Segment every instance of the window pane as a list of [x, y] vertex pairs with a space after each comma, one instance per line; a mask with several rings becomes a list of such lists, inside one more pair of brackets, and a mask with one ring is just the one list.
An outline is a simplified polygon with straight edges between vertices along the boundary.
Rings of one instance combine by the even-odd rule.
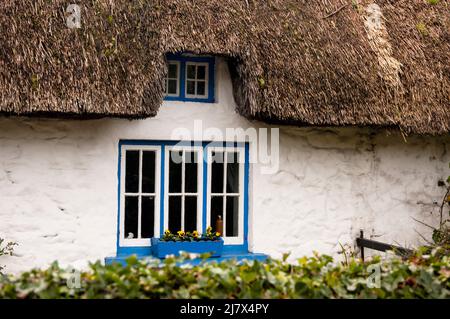
[[195, 79], [196, 71], [196, 66], [194, 65], [187, 65], [187, 78], [190, 79]]
[[239, 193], [239, 171], [238, 154], [237, 152], [233, 152], [231, 153], [227, 153], [227, 193]]
[[201, 81], [197, 82], [197, 95], [205, 95], [205, 82]]
[[181, 191], [182, 168], [182, 152], [180, 151], [170, 151], [169, 154], [169, 192], [172, 193], [180, 193]]
[[223, 156], [223, 152], [212, 152], [212, 156], [211, 173], [212, 173], [211, 180], [211, 192], [214, 193], [223, 193], [224, 177], [224, 169]]
[[177, 231], [181, 230], [181, 196], [169, 196], [169, 219], [168, 221], [169, 229], [172, 233], [176, 233]]
[[168, 94], [177, 94], [177, 80], [168, 80]]
[[205, 79], [206, 70], [206, 66], [202, 65], [198, 65], [200, 66], [197, 66], [197, 79]]
[[139, 151], [126, 151], [126, 155], [125, 182], [125, 192], [130, 193], [137, 193], [139, 190]]
[[142, 192], [147, 193], [154, 193], [155, 191], [155, 170], [156, 152], [154, 151], [143, 151], [142, 172]]
[[198, 176], [197, 178], [198, 171], [198, 156], [197, 152], [186, 152], [185, 155], [185, 161], [186, 159], [185, 168], [185, 192], [190, 193], [196, 193], [197, 191]]
[[125, 196], [125, 206], [124, 229], [124, 238], [138, 238], [138, 196]]
[[187, 86], [186, 90], [187, 94], [195, 95], [195, 81], [188, 81], [186, 82]]
[[192, 232], [192, 231], [197, 230], [197, 197], [195, 196], [186, 196], [185, 199], [185, 223], [184, 227], [186, 232], [187, 231]]
[[171, 78], [175, 78], [175, 80], [178, 76], [178, 65], [176, 64], [169, 64], [168, 71], [168, 77]]
[[141, 208], [141, 237], [144, 238], [150, 238], [154, 236], [154, 197], [142, 197]]
[[226, 205], [226, 228], [225, 233], [227, 237], [237, 237], [238, 235], [238, 224], [239, 202], [239, 197], [235, 196], [231, 197], [229, 196], [225, 199], [227, 200]]
[[164, 93], [167, 94], [168, 81], [169, 80], [165, 79], [164, 84]]
[[211, 214], [210, 212], [211, 220], [211, 225], [207, 225], [207, 226], [211, 226], [214, 232], [217, 231], [216, 225], [218, 218], [220, 215], [223, 221], [223, 197], [219, 196], [212, 196], [211, 199]]

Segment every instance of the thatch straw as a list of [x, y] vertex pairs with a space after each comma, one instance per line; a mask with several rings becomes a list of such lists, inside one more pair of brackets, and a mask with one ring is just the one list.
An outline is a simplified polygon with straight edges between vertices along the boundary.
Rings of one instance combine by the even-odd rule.
[[[439, 134], [450, 132], [450, 4], [445, 0], [433, 5], [424, 0], [393, 1], [389, 0], [376, 1], [378, 8], [367, 1], [335, 0], [246, 0], [93, 0], [75, 1], [81, 6], [82, 29], [70, 29], [66, 26], [64, 13], [68, 2], [60, 0], [3, 0], [0, 4], [0, 111], [7, 114], [93, 117], [108, 116], [132, 118], [154, 116], [162, 102], [162, 84], [165, 71], [164, 53], [187, 51], [228, 57], [239, 112], [245, 116], [266, 121], [302, 125], [345, 125], [398, 126], [406, 132]], [[370, 20], [379, 14], [383, 23], [374, 25]]]

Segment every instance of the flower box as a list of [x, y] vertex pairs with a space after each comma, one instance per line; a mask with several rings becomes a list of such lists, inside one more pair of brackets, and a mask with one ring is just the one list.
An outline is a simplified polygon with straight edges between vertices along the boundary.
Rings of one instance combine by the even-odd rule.
[[191, 253], [210, 253], [212, 257], [220, 257], [222, 254], [223, 246], [224, 242], [222, 238], [212, 241], [207, 241], [203, 240], [197, 241], [163, 241], [159, 238], [152, 238], [151, 241], [152, 246], [151, 247], [153, 256], [160, 258], [164, 258], [168, 255], [173, 255], [178, 256], [180, 253], [180, 251]]

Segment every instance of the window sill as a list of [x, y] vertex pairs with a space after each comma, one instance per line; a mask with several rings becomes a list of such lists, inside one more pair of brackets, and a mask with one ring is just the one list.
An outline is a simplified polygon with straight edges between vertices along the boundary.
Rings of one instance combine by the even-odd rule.
[[[220, 262], [233, 259], [238, 260], [236, 261], [250, 260], [267, 261], [268, 255], [261, 253], [235, 253], [227, 252], [229, 253], [224, 253], [219, 257], [212, 257], [205, 260], [198, 258], [187, 261], [182, 264], [199, 265], [202, 261], [207, 262]], [[105, 257], [105, 264], [108, 265], [115, 263], [123, 264], [121, 265], [126, 266], [126, 259], [131, 255], [119, 255], [115, 257]], [[148, 255], [137, 255], [137, 259], [141, 260], [146, 258], [153, 257]]]
[[164, 101], [172, 101], [185, 102], [204, 103], [211, 103], [211, 104], [215, 103], [215, 99], [213, 98], [191, 98], [175, 96], [165, 96], [164, 99]]

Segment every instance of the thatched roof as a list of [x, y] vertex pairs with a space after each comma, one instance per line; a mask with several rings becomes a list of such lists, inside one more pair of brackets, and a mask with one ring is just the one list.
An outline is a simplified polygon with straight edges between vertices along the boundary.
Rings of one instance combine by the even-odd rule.
[[327, 125], [396, 126], [406, 132], [439, 134], [450, 132], [450, 3], [445, 0], [378, 0], [374, 1], [328, 0], [104, 0], [76, 0], [81, 8], [81, 29], [69, 29], [66, 25], [65, 11], [68, 0], [1, 0], [0, 5], [0, 111], [5, 114], [98, 117], [103, 116], [136, 117], [155, 116], [162, 101], [163, 79], [165, 72], [164, 53], [186, 51], [202, 54], [213, 54], [228, 57], [239, 112], [246, 117], [273, 122], [300, 125]]

